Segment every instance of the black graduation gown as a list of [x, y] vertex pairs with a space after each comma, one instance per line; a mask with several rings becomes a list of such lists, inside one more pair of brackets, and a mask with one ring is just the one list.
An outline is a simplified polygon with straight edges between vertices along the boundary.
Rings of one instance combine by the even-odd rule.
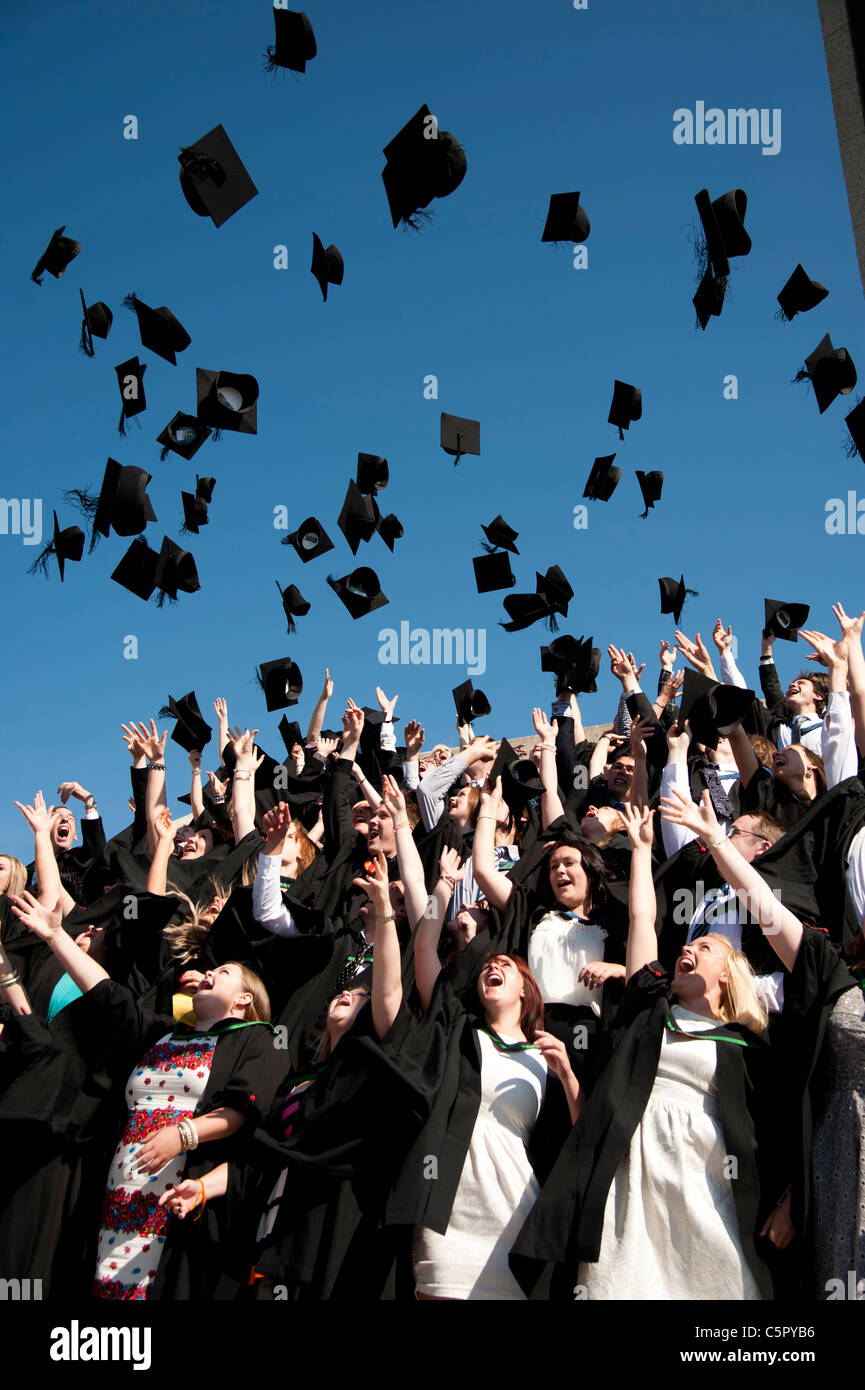
[[[599, 1259], [607, 1198], [616, 1173], [629, 1147], [652, 1092], [668, 1013], [668, 977], [657, 961], [633, 975], [611, 1032], [602, 1036], [592, 1059], [595, 1078], [582, 1113], [567, 1138], [553, 1170], [514, 1245], [509, 1263], [526, 1294], [572, 1299], [578, 1264]], [[741, 1025], [726, 1024], [700, 1036], [711, 1037], [713, 1032], [743, 1038], [750, 1046], [718, 1042], [717, 1068], [718, 1100], [727, 1153], [739, 1161], [734, 1193], [743, 1251], [764, 1297], [772, 1297], [767, 1268], [757, 1256], [754, 1241], [761, 1220], [777, 1198], [778, 1158], [758, 1142], [757, 1125], [773, 1118], [770, 1048]], [[770, 1200], [761, 1201], [761, 1177], [768, 1179], [774, 1177]]]

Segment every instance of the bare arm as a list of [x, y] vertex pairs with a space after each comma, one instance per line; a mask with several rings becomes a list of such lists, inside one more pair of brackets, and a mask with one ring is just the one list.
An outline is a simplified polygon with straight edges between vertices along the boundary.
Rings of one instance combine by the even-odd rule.
[[497, 816], [502, 804], [501, 785], [497, 778], [494, 788], [482, 788], [473, 846], [472, 862], [475, 881], [492, 907], [500, 909], [505, 906], [513, 889], [513, 882], [496, 868], [494, 853]]
[[40, 904], [52, 906], [59, 901], [64, 916], [76, 906], [70, 894], [62, 887], [51, 836], [53, 815], [45, 805], [43, 794], [40, 790], [35, 796], [33, 806], [14, 802], [24, 816], [34, 834], [34, 864]]
[[392, 777], [385, 775], [383, 779], [383, 802], [393, 821], [400, 877], [404, 885], [405, 903], [409, 924], [412, 930], [425, 915], [428, 902], [423, 865], [414, 840], [412, 830], [407, 817], [405, 798], [397, 783]]
[[640, 810], [627, 805], [622, 813], [626, 821], [627, 832], [632, 846], [632, 853], [629, 889], [629, 929], [626, 953], [626, 981], [657, 956], [657, 939], [655, 929], [656, 899], [652, 875], [653, 812], [644, 807]]
[[77, 986], [86, 993], [102, 981], [109, 978], [108, 973], [89, 955], [78, 948], [72, 938], [62, 928], [62, 914], [59, 901], [51, 910], [41, 906], [31, 894], [24, 892], [20, 897], [11, 899], [13, 913], [37, 936], [47, 944]]
[[558, 790], [558, 777], [556, 759], [556, 739], [558, 732], [558, 722], [549, 723], [540, 707], [534, 707], [532, 714], [534, 727], [540, 738], [540, 775], [544, 785], [544, 792], [541, 799], [541, 816], [543, 829], [565, 813]]
[[201, 751], [193, 750], [189, 755], [189, 760], [192, 770], [191, 779], [190, 799], [191, 809], [194, 817], [198, 818], [204, 812], [204, 805], [201, 775]]
[[333, 696], [334, 684], [328, 668], [326, 668], [322, 692], [315, 706], [307, 732], [306, 741], [307, 746], [317, 743], [323, 726], [328, 701]]
[[383, 853], [375, 856], [375, 869], [367, 879], [356, 879], [353, 883], [364, 888], [368, 895], [375, 911], [375, 932], [371, 1003], [374, 1028], [377, 1036], [382, 1039], [393, 1025], [402, 1002], [401, 955], [393, 910], [390, 903], [387, 862]]
[[740, 779], [743, 789], [747, 788], [754, 775], [762, 765], [757, 757], [745, 731], [740, 724], [729, 736], [729, 742], [739, 770]]

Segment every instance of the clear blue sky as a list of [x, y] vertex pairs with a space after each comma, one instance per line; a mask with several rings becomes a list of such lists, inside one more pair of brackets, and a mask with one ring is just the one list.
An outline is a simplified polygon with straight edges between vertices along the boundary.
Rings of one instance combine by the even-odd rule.
[[[191, 539], [203, 590], [159, 611], [109, 581], [129, 542], [113, 535], [60, 582], [26, 575], [37, 549], [0, 535], [0, 572], [5, 600], [0, 849], [30, 858], [32, 840], [12, 802], [77, 778], [98, 796], [109, 834], [126, 823], [127, 758], [118, 727], [195, 688], [206, 715], [216, 694], [279, 757], [281, 742], [252, 675], [257, 662], [291, 654], [305, 678], [298, 718], [307, 721], [327, 664], [337, 679], [331, 726], [345, 697], [372, 704], [376, 682], [400, 694], [397, 714], [422, 720], [429, 742], [454, 739], [451, 692], [465, 669], [380, 666], [378, 632], [388, 626], [485, 628], [491, 717], [478, 728], [500, 736], [530, 730], [530, 706], [550, 698], [551, 680], [538, 669], [543, 626], [509, 636], [500, 629], [503, 593], [477, 595], [471, 565], [485, 523], [500, 511], [520, 533], [516, 592], [533, 590], [535, 570], [561, 564], [576, 593], [564, 630], [633, 648], [654, 676], [658, 646], [674, 625], [659, 613], [657, 576], [683, 572], [692, 589], [682, 625], [707, 637], [717, 615], [735, 626], [744, 673], [755, 680], [763, 596], [810, 602], [813, 624], [832, 631], [831, 601], [863, 606], [861, 537], [825, 534], [826, 499], [865, 487], [862, 461], [844, 458], [846, 396], [820, 418], [812, 394], [790, 380], [826, 331], [865, 369], [861, 295], [815, 0], [728, 0], [728, 4], [593, 0], [580, 12], [568, 0], [309, 3], [320, 52], [303, 77], [263, 75], [260, 55], [274, 34], [269, 0], [7, 3], [1, 18], [7, 210], [1, 228], [7, 354], [3, 496], [42, 498], [44, 527], [78, 520], [60, 495], [67, 486], [99, 483], [108, 455], [152, 471], [150, 545], [179, 535], [182, 487], [193, 492], [195, 471], [217, 476], [210, 526]], [[468, 174], [420, 237], [392, 230], [381, 177], [382, 148], [424, 102], [466, 147]], [[177, 409], [195, 410], [195, 366], [253, 373], [260, 382], [258, 437], [229, 434], [189, 462], [160, 456], [155, 437]], [[705, 185], [713, 198], [738, 185], [747, 191], [751, 256], [736, 261], [724, 316], [694, 331], [693, 195]], [[190, 212], [179, 189], [177, 150], [222, 122], [260, 190], [221, 230]], [[353, 558], [335, 523], [358, 450], [388, 456], [392, 483], [379, 501], [406, 526], [392, 556], [378, 537]], [[758, 146], [676, 146], [672, 112], [695, 105], [781, 109], [782, 151], [765, 157]], [[175, 368], [140, 347], [135, 318], [119, 302], [130, 291], [173, 310], [193, 338]], [[549, 194], [578, 188], [591, 221], [587, 270], [574, 270], [570, 250], [540, 244]], [[354, 623], [325, 582], [361, 563], [376, 567], [390, 606]], [[333, 552], [303, 567], [272, 524], [281, 503], [293, 524], [316, 512], [337, 544]], [[776, 295], [798, 261], [832, 292], [822, 306], [787, 325], [775, 322]], [[588, 530], [575, 531], [572, 517], [594, 456], [615, 451], [624, 476], [610, 504], [591, 503]], [[119, 439], [115, 365], [137, 352], [146, 363], [147, 412]], [[441, 409], [481, 420], [483, 453], [454, 466], [438, 444]], [[114, 309], [114, 328], [91, 361], [78, 352], [79, 286]], [[28, 274], [57, 225], [84, 245], [62, 280], [31, 285]], [[615, 377], [643, 388], [644, 416], [621, 445], [606, 419]], [[346, 277], [324, 305], [309, 268], [313, 231], [342, 250]], [[288, 639], [274, 581], [297, 583], [313, 607]], [[635, 469], [665, 471], [664, 500], [643, 522]], [[612, 717], [617, 689], [605, 662], [598, 694], [582, 701], [587, 724]], [[171, 797], [189, 788], [184, 754], [169, 742]], [[781, 678], [797, 670], [805, 655], [781, 644]], [[139, 139], [123, 139], [123, 116], [138, 116]], [[738, 377], [738, 400], [723, 399], [723, 377]], [[425, 375], [438, 377], [438, 400], [423, 398]], [[288, 270], [273, 269], [276, 245], [288, 247]], [[123, 659], [127, 635], [138, 636], [139, 659]]]

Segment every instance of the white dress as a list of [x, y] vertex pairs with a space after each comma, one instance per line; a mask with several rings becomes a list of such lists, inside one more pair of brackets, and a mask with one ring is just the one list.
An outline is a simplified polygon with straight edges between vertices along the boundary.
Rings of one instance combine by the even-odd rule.
[[[688, 1040], [665, 1029], [653, 1090], [641, 1120], [615, 1176], [606, 1202], [600, 1260], [579, 1267], [577, 1295], [590, 1300], [757, 1300], [762, 1298], [742, 1251], [733, 1187], [735, 1159], [727, 1157], [719, 1113], [715, 1075], [717, 1047], [733, 1044]], [[718, 1024], [673, 1004], [672, 1015], [680, 1027], [693, 1033]]]
[[416, 1228], [414, 1243], [414, 1267], [417, 1291], [438, 1298], [468, 1300], [524, 1300], [524, 1295], [509, 1269], [508, 1254], [537, 1197], [540, 1188], [525, 1149], [539, 1113], [547, 1082], [547, 1065], [538, 1050], [510, 1051], [499, 1049], [487, 1033], [477, 1031], [481, 1052], [481, 1101], [445, 1236], [424, 1228]]
[[606, 930], [594, 923], [582, 922], [572, 914], [561, 910], [551, 910], [544, 915], [531, 931], [528, 946], [528, 963], [545, 1003], [557, 1003], [589, 1007], [600, 1016], [599, 992], [578, 981], [580, 972], [585, 965], [604, 959]]

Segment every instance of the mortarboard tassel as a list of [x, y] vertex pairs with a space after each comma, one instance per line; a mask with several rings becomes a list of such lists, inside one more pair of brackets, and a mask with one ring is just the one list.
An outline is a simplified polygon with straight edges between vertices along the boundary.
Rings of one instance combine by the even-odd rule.
[[79, 350], [82, 350], [88, 357], [92, 358], [96, 355], [92, 340], [92, 336], [89, 331], [86, 318], [82, 321], [82, 328], [79, 343]]
[[27, 573], [32, 575], [40, 572], [47, 580], [50, 560], [55, 553], [55, 549], [53, 540], [36, 558], [28, 569]]

